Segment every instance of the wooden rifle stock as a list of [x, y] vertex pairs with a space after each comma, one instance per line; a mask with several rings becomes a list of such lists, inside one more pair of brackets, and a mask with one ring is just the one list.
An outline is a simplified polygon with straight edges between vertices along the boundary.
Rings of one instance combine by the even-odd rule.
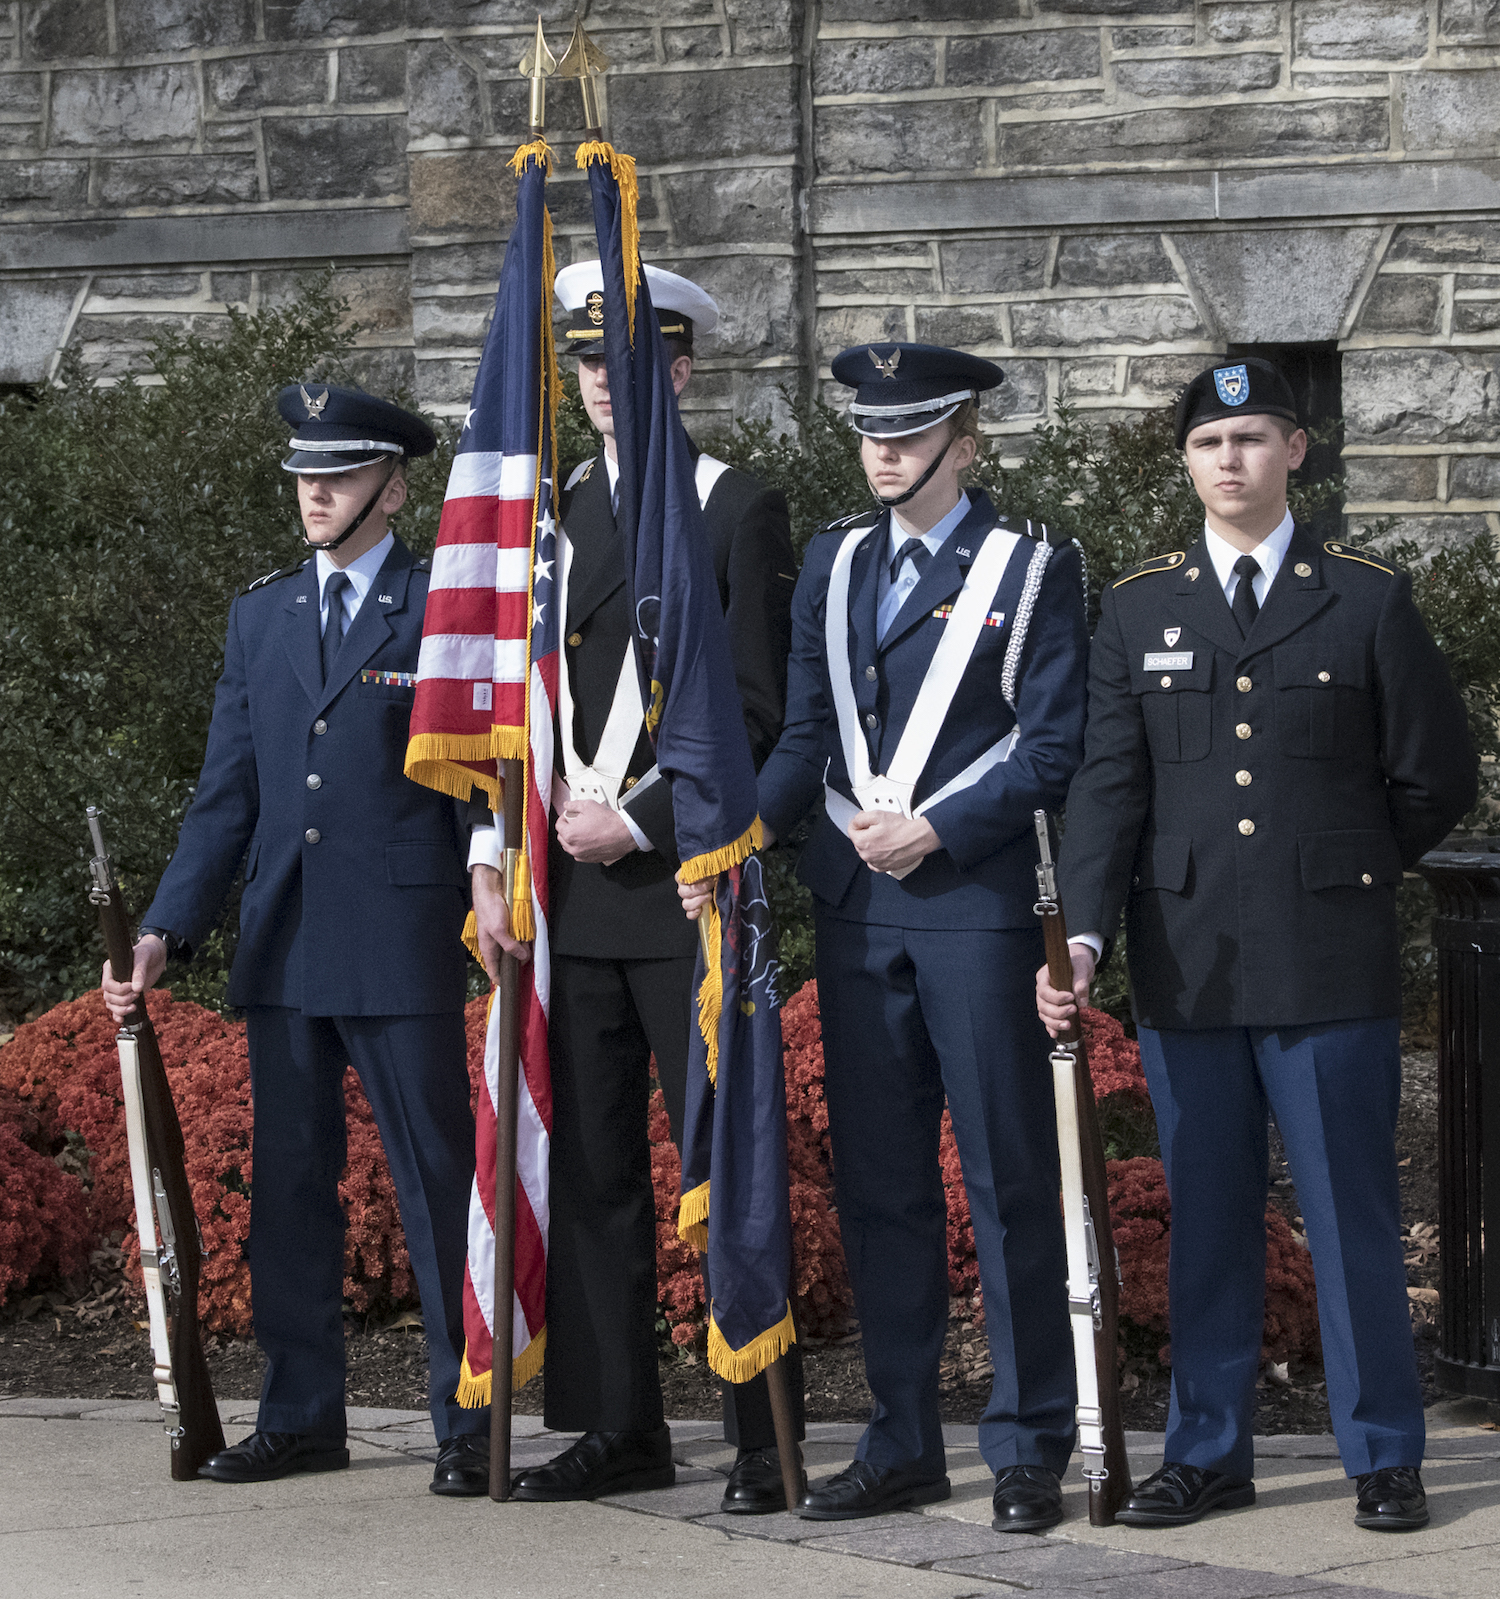
[[[130, 1150], [137, 1195], [137, 1218], [148, 1297], [159, 1296], [152, 1315], [164, 1313], [169, 1327], [169, 1358], [165, 1371], [154, 1343], [155, 1375], [171, 1442], [171, 1476], [178, 1481], [195, 1480], [200, 1466], [225, 1445], [201, 1336], [198, 1306], [203, 1247], [184, 1163], [184, 1140], [156, 1036], [142, 996], [117, 1036], [129, 1128], [136, 1095], [145, 1148]], [[133, 950], [125, 908], [104, 843], [97, 809], [89, 806], [87, 815], [94, 848], [92, 901], [97, 907], [112, 975], [117, 982], [130, 982], [133, 969]]]
[[[1069, 1307], [1074, 1326], [1079, 1385], [1078, 1423], [1089, 1495], [1089, 1518], [1092, 1526], [1108, 1527], [1133, 1489], [1125, 1447], [1118, 1378], [1119, 1264], [1112, 1236], [1104, 1152], [1080, 1017], [1055, 1039], [1052, 1053], [1068, 1249]], [[1064, 914], [1057, 892], [1046, 812], [1038, 809], [1034, 816], [1041, 858], [1037, 871], [1039, 894], [1035, 910], [1042, 920], [1047, 967], [1052, 988], [1070, 992], [1074, 982]], [[1090, 1344], [1083, 1331], [1086, 1320], [1092, 1324], [1092, 1383], [1085, 1368]]]
[[[516, 1152], [518, 1106], [520, 962], [514, 955], [501, 952], [497, 1003], [499, 1010], [494, 1210], [495, 1224], [491, 1390], [489, 1498], [499, 1503], [509, 1499], [511, 1491], [511, 1464], [513, 1373]], [[501, 763], [505, 847], [504, 885], [507, 907], [513, 908], [516, 870], [525, 828], [524, 762], [508, 758]]]

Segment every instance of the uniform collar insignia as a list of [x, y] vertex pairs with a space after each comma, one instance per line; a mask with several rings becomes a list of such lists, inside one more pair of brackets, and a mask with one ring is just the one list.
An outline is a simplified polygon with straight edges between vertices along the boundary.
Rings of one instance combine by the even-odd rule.
[[378, 595], [378, 602], [388, 604], [393, 603], [393, 596], [387, 593]]
[[1199, 575], [1199, 567], [1193, 567], [1188, 569], [1186, 576], [1191, 580], [1196, 581]]

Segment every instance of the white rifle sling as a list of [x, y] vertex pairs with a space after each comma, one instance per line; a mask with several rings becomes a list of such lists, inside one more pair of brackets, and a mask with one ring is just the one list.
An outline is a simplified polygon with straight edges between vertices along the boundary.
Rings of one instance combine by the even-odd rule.
[[1085, 1478], [1104, 1475], [1104, 1440], [1094, 1333], [1100, 1325], [1099, 1264], [1094, 1232], [1084, 1191], [1074, 1056], [1072, 1050], [1059, 1045], [1052, 1054], [1065, 1230], [1069, 1312], [1074, 1344], [1077, 1385], [1077, 1423]]
[[[559, 674], [558, 717], [562, 738], [563, 773], [554, 778], [553, 805], [559, 813], [570, 798], [590, 799], [619, 811], [621, 790], [644, 723], [645, 710], [642, 704], [632, 641], [628, 643], [605, 726], [592, 762], [585, 762], [575, 747], [575, 708], [566, 660]], [[727, 463], [700, 453], [695, 468], [695, 490], [702, 508], [722, 475], [731, 469]], [[572, 557], [572, 543], [564, 542], [561, 586], [557, 601], [565, 624]], [[655, 765], [631, 787], [637, 792], [659, 779], [659, 770]], [[585, 474], [582, 465], [570, 476], [567, 487], [572, 488]]]
[[[835, 711], [847, 770], [857, 806], [825, 784], [825, 804], [832, 820], [844, 831], [858, 810], [887, 810], [911, 818], [970, 786], [1009, 755], [1016, 737], [1015, 728], [915, 809], [911, 800], [988, 618], [990, 607], [1020, 538], [1008, 529], [991, 528], [969, 569], [885, 774], [871, 772], [867, 743], [859, 727], [848, 645], [848, 599], [854, 548], [869, 529], [853, 529], [838, 550], [830, 576], [825, 632]], [[888, 875], [904, 878], [914, 867]]]
[[177, 1270], [170, 1239], [159, 1255], [157, 1245], [157, 1222], [153, 1178], [145, 1130], [137, 1042], [132, 1035], [124, 1031], [117, 1036], [131, 1176], [154, 1364], [153, 1376], [170, 1431], [176, 1428], [179, 1409], [172, 1372], [163, 1276], [174, 1283]]

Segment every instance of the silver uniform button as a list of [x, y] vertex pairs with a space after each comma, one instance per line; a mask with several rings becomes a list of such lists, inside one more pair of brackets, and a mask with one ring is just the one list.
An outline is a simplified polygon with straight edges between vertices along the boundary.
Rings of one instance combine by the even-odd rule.
[[313, 725], [313, 732], [318, 735], [326, 734], [328, 725], [325, 719], [319, 718]]
[[1242, 819], [1238, 824], [1238, 829], [1241, 834], [1248, 837], [1255, 832], [1255, 825], [1252, 819]]
[[878, 724], [878, 717], [873, 713], [867, 713], [865, 719], [865, 723], [868, 728], [873, 730]]
[[1373, 882], [1372, 874], [1366, 873], [1361, 875], [1361, 881], [1364, 886], [1372, 886]]
[[1163, 675], [1160, 679], [1160, 686], [1163, 688], [1169, 688], [1172, 683], [1172, 679], [1170, 675]]
[[1236, 782], [1241, 786], [1248, 786], [1252, 781], [1252, 775], [1248, 770], [1242, 769], [1236, 772], [1235, 777]]
[[314, 845], [320, 841], [321, 834], [317, 828], [310, 828], [305, 831], [304, 837], [307, 844]]
[[1235, 732], [1238, 738], [1242, 740], [1249, 740], [1252, 736], [1252, 729], [1249, 723], [1241, 723], [1236, 726]]
[[873, 665], [865, 667], [865, 678], [870, 681], [875, 681], [878, 676], [877, 669]]
[[1247, 676], [1240, 676], [1236, 681], [1237, 690], [1241, 692], [1249, 692], [1253, 687], [1253, 681]]
[[306, 780], [306, 786], [311, 790], [316, 790], [321, 787], [322, 779], [318, 774], [310, 774]]
[[1317, 674], [1319, 683], [1327, 683], [1331, 681], [1331, 674], [1325, 670]]

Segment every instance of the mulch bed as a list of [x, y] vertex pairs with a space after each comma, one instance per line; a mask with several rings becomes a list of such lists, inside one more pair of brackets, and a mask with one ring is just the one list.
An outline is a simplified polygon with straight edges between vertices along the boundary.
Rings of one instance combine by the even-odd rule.
[[[96, 1250], [87, 1279], [7, 1304], [0, 1312], [0, 1397], [150, 1399], [152, 1363], [140, 1300], [130, 1297], [118, 1249]], [[1414, 1326], [1425, 1400], [1440, 1397], [1432, 1384], [1437, 1282], [1436, 1057], [1430, 1051], [1407, 1055], [1398, 1147]], [[409, 1312], [389, 1320], [347, 1318], [348, 1402], [355, 1406], [424, 1410], [427, 1404], [425, 1343], [418, 1318]], [[834, 1343], [809, 1342], [804, 1349], [808, 1419], [818, 1421], [864, 1422], [871, 1406], [857, 1333]], [[977, 1422], [988, 1396], [991, 1371], [985, 1337], [958, 1308], [950, 1321], [941, 1374], [943, 1419], [955, 1423]], [[1256, 1427], [1262, 1433], [1325, 1434], [1330, 1424], [1320, 1368], [1270, 1370], [1262, 1380]], [[668, 1416], [713, 1417], [720, 1408], [720, 1384], [700, 1357], [665, 1354], [660, 1367]], [[1152, 1360], [1133, 1359], [1123, 1376], [1126, 1429], [1162, 1431], [1166, 1422], [1169, 1374]], [[258, 1394], [262, 1361], [252, 1341], [209, 1338], [208, 1356], [217, 1394], [223, 1399], [253, 1400]], [[1278, 1147], [1273, 1147], [1272, 1198], [1300, 1232], [1300, 1213]], [[516, 1412], [537, 1415], [542, 1409], [543, 1376], [516, 1394]]]

